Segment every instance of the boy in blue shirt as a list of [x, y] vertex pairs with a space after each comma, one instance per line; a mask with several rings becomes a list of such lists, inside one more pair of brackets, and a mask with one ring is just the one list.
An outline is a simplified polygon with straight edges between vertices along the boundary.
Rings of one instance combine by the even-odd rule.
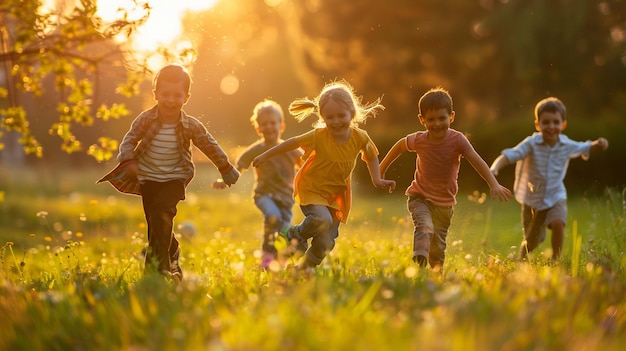
[[526, 259], [528, 254], [546, 239], [546, 227], [551, 228], [552, 259], [556, 261], [560, 256], [563, 244], [564, 230], [567, 218], [566, 190], [563, 181], [567, 171], [569, 160], [580, 156], [587, 161], [591, 152], [608, 149], [608, 141], [602, 137], [595, 140], [582, 142], [574, 141], [561, 133], [567, 126], [565, 105], [556, 97], [549, 97], [538, 102], [535, 108], [535, 127], [537, 132], [526, 138], [515, 147], [503, 150], [501, 155], [496, 158], [491, 167], [492, 173], [497, 176], [501, 168], [516, 162], [514, 190], [516, 200], [522, 205], [522, 220], [524, 240], [520, 246], [520, 259]]

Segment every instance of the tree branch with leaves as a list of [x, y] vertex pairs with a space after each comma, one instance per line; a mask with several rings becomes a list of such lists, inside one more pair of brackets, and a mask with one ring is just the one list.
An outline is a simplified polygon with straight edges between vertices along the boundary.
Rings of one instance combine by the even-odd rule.
[[[27, 109], [20, 102], [20, 97], [29, 94], [40, 96], [52, 89], [59, 96], [56, 106], [57, 120], [49, 127], [49, 134], [61, 138], [61, 149], [68, 153], [85, 150], [72, 130], [73, 126], [91, 126], [96, 119], [106, 120], [117, 119], [130, 113], [123, 104], [98, 104], [99, 84], [103, 72], [109, 73], [112, 69], [122, 72], [124, 76], [116, 79], [120, 81], [115, 93], [128, 97], [136, 95], [139, 91], [138, 86], [145, 78], [149, 70], [140, 62], [129, 60], [130, 54], [115, 38], [131, 36], [141, 24], [145, 22], [150, 14], [149, 4], [135, 2], [136, 8], [143, 14], [137, 19], [130, 19], [126, 10], [120, 9], [120, 19], [111, 23], [106, 23], [97, 16], [97, 0], [80, 0], [67, 9], [57, 9], [53, 12], [44, 12], [40, 0], [4, 0], [0, 6], [0, 73], [4, 80], [0, 85], [0, 97], [7, 103], [0, 103], [0, 138], [5, 131], [15, 131], [21, 135], [19, 140], [25, 153], [43, 157], [43, 147], [31, 132]], [[117, 149], [117, 141], [102, 135], [97, 143], [88, 147], [85, 152], [100, 162], [111, 158]], [[0, 149], [5, 146], [0, 142]]]

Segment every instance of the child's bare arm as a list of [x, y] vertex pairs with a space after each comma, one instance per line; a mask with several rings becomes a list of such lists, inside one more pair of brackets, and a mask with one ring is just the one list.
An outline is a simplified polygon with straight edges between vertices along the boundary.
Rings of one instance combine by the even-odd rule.
[[512, 195], [509, 189], [499, 184], [497, 180], [487, 164], [480, 156], [476, 151], [473, 151], [464, 156], [472, 166], [479, 174], [488, 184], [490, 188], [490, 194], [492, 199], [498, 198], [502, 201], [508, 201]]
[[494, 176], [498, 176], [500, 170], [504, 167], [510, 164], [509, 160], [504, 155], [500, 155], [495, 159], [490, 168], [491, 172]]
[[271, 148], [255, 158], [252, 163], [254, 167], [256, 167], [264, 162], [269, 158], [273, 156], [293, 150], [297, 149], [299, 146], [295, 138], [291, 138]]
[[379, 165], [378, 155], [370, 149], [365, 156], [365, 161], [367, 165], [371, 178], [372, 182], [377, 188], [388, 189], [389, 193], [395, 190], [396, 183], [392, 180], [387, 180], [381, 177], [380, 164]]
[[389, 166], [403, 153], [407, 151], [406, 141], [406, 137], [397, 141], [387, 153], [383, 159], [380, 163], [380, 174], [381, 178], [384, 178]]

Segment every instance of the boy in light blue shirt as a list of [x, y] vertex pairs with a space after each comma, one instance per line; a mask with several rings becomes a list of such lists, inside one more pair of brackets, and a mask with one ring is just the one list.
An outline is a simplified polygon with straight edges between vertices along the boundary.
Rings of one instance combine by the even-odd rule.
[[497, 176], [501, 168], [516, 162], [514, 190], [516, 200], [522, 205], [522, 220], [524, 240], [520, 246], [520, 259], [526, 259], [528, 254], [546, 239], [546, 227], [551, 228], [552, 259], [556, 261], [560, 256], [563, 244], [564, 230], [567, 218], [566, 190], [563, 181], [566, 174], [570, 159], [580, 157], [587, 161], [591, 152], [608, 149], [608, 140], [601, 137], [593, 141], [577, 142], [560, 133], [567, 127], [565, 104], [555, 97], [549, 97], [538, 102], [535, 108], [535, 127], [537, 132], [527, 137], [515, 147], [503, 150], [501, 155], [496, 158], [491, 167], [492, 173]]

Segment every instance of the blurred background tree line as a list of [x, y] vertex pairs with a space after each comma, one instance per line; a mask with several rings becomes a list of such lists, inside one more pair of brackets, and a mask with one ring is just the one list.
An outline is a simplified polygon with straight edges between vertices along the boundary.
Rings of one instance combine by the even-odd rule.
[[[188, 65], [193, 75], [192, 96], [185, 110], [201, 119], [232, 156], [257, 137], [248, 120], [254, 105], [263, 98], [273, 98], [286, 108], [293, 99], [304, 96], [315, 97], [324, 83], [341, 78], [350, 82], [367, 102], [382, 96], [386, 110], [363, 126], [377, 143], [382, 156], [397, 139], [411, 132], [424, 129], [417, 120], [417, 100], [430, 87], [441, 86], [452, 92], [457, 116], [452, 128], [467, 133], [477, 150], [489, 164], [503, 148], [511, 147], [533, 132], [533, 111], [536, 101], [548, 96], [559, 96], [568, 107], [568, 136], [580, 141], [604, 136], [610, 140], [610, 149], [586, 162], [579, 160], [571, 162], [567, 187], [591, 190], [624, 185], [626, 143], [621, 136], [626, 126], [623, 117], [626, 107], [626, 0], [390, 0], [386, 1], [290, 0], [219, 0], [212, 8], [187, 12], [183, 19], [173, 18], [162, 26], [182, 24], [184, 34], [193, 41], [193, 48], [154, 47], [162, 62], [181, 62]], [[6, 113], [13, 106], [21, 106], [41, 156], [9, 157], [16, 149], [15, 133], [5, 133], [2, 162], [102, 167], [93, 157], [104, 159], [114, 155], [117, 144], [138, 112], [152, 104], [150, 81], [153, 69], [147, 61], [133, 59], [133, 48], [120, 44], [119, 35], [131, 36], [160, 1], [136, 2], [145, 15], [132, 20], [127, 17], [113, 24], [98, 20], [95, 10], [105, 2], [78, 0], [79, 10], [66, 12], [66, 28], [24, 37], [14, 36], [18, 27], [37, 29], [33, 7], [40, 1], [23, 0], [21, 8], [0, 5], [0, 25], [3, 35], [0, 76], [5, 93], [0, 104], [3, 131], [11, 130]], [[25, 57], [24, 48], [41, 48], [42, 43], [51, 38], [65, 38], [59, 46], [68, 49], [68, 41], [90, 32], [72, 51], [56, 49]], [[400, 181], [400, 189], [411, 180], [414, 158], [406, 154], [387, 175]], [[461, 187], [484, 188], [482, 182], [464, 161], [460, 178]], [[314, 119], [299, 124], [287, 115], [285, 138], [309, 130]], [[501, 177], [504, 185], [512, 184], [512, 168]], [[369, 182], [363, 168], [357, 168], [357, 178]], [[55, 1], [70, 10], [76, 1]], [[78, 53], [91, 57], [87, 64], [77, 59]], [[32, 89], [37, 77], [43, 90]], [[104, 168], [112, 166], [113, 160], [104, 163]], [[21, 39], [23, 48], [15, 47]]]

